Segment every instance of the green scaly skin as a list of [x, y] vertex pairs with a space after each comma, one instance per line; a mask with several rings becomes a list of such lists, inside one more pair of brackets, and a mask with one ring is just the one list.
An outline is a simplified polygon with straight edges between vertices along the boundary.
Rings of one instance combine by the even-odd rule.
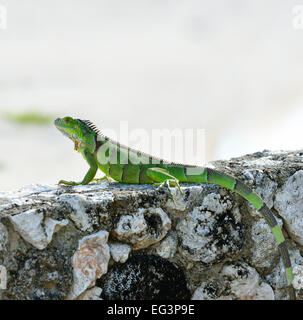
[[179, 182], [190, 182], [215, 184], [234, 191], [251, 203], [261, 214], [270, 226], [278, 244], [284, 265], [291, 299], [295, 299], [295, 292], [292, 285], [293, 277], [291, 263], [286, 243], [281, 230], [274, 216], [268, 207], [260, 197], [252, 190], [244, 184], [235, 178], [231, 176], [213, 169], [172, 163], [153, 157], [149, 155], [122, 145], [110, 139], [99, 132], [97, 128], [88, 120], [73, 119], [72, 117], [64, 117], [55, 120], [55, 125], [60, 131], [74, 142], [74, 149], [80, 152], [89, 165], [89, 169], [81, 182], [60, 180], [58, 184], [72, 185], [87, 184], [94, 180], [99, 180], [94, 178], [98, 169], [102, 171], [107, 179], [111, 178], [119, 182], [134, 184], [156, 184], [162, 186], [166, 185], [171, 195], [172, 195], [170, 186], [177, 186], [181, 193]]

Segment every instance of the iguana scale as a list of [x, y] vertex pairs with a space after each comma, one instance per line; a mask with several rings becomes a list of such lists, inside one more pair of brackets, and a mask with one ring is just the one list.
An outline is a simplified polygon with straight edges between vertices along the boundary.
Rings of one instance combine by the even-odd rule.
[[291, 299], [295, 299], [295, 292], [292, 285], [293, 277], [291, 263], [286, 243], [281, 230], [274, 216], [268, 207], [260, 197], [256, 193], [243, 183], [232, 176], [210, 168], [198, 167], [190, 165], [178, 164], [153, 157], [145, 153], [127, 147], [103, 135], [90, 121], [86, 120], [75, 119], [71, 117], [64, 117], [55, 120], [55, 125], [60, 131], [74, 142], [74, 149], [80, 152], [89, 165], [89, 169], [82, 181], [78, 182], [60, 180], [58, 184], [72, 185], [87, 184], [93, 180], [99, 167], [105, 175], [104, 179], [109, 177], [119, 182], [134, 184], [157, 184], [161, 186], [166, 185], [171, 194], [170, 186], [177, 186], [180, 192], [182, 192], [178, 182], [204, 183], [215, 184], [226, 188], [232, 190], [250, 202], [261, 214], [271, 228], [277, 242], [283, 261]]

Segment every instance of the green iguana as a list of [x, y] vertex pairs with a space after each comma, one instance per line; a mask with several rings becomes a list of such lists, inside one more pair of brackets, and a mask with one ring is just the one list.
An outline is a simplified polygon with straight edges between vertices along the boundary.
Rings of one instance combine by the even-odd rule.
[[[286, 243], [281, 230], [274, 216], [268, 207], [260, 197], [247, 186], [237, 179], [229, 175], [213, 169], [175, 163], [166, 161], [127, 147], [120, 144], [103, 135], [90, 121], [86, 120], [74, 119], [69, 117], [55, 119], [55, 125], [60, 131], [74, 142], [74, 149], [80, 152], [84, 158], [88, 163], [90, 168], [81, 182], [77, 182], [60, 180], [58, 184], [73, 185], [87, 184], [92, 181], [112, 178], [118, 182], [134, 184], [156, 184], [160, 186], [166, 186], [172, 197], [170, 186], [177, 186], [181, 194], [182, 192], [178, 182], [203, 183], [215, 184], [234, 191], [250, 202], [261, 214], [270, 226], [275, 237], [282, 257], [288, 284], [291, 299], [295, 299], [295, 292], [292, 285], [293, 277], [291, 263]], [[105, 177], [100, 179], [94, 179], [98, 168], [105, 174]]]

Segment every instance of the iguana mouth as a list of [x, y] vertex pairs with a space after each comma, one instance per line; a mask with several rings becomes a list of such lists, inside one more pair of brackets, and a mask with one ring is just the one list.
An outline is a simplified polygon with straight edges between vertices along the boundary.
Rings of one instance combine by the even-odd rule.
[[62, 119], [61, 118], [57, 118], [54, 122], [55, 125], [58, 130], [65, 136], [73, 140], [71, 136], [62, 128], [60, 124]]

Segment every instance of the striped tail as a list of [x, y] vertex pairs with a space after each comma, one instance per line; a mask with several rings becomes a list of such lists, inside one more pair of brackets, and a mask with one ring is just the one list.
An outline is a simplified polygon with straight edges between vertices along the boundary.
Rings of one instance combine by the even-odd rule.
[[234, 191], [250, 202], [261, 214], [265, 219], [271, 228], [274, 235], [276, 239], [283, 262], [285, 270], [287, 280], [289, 288], [290, 298], [294, 300], [295, 298], [295, 292], [293, 286], [292, 287], [293, 276], [290, 258], [286, 243], [282, 232], [274, 216], [268, 207], [260, 197], [253, 191], [247, 186], [235, 178], [231, 176], [221, 172], [206, 167], [200, 177], [203, 179], [203, 182], [208, 183], [219, 185], [226, 188]]

